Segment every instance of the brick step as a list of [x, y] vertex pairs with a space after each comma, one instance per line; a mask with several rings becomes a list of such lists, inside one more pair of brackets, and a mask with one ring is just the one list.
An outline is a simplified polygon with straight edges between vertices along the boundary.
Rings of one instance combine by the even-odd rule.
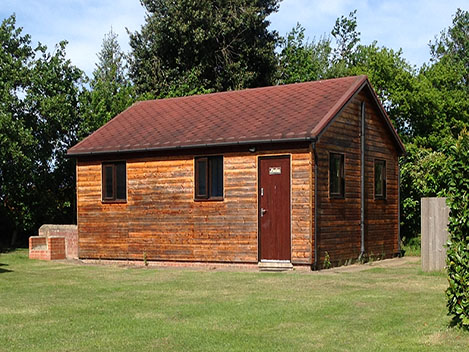
[[55, 236], [44, 237], [40, 236], [31, 236], [29, 239], [29, 259], [50, 260], [66, 259], [65, 250], [65, 237]]

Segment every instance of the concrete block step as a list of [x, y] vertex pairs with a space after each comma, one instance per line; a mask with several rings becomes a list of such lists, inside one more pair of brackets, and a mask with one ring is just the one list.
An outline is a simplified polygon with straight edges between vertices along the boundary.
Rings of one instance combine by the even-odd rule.
[[259, 270], [262, 271], [267, 271], [278, 272], [292, 270], [293, 266], [290, 261], [285, 261], [267, 260], [263, 260], [258, 263]]

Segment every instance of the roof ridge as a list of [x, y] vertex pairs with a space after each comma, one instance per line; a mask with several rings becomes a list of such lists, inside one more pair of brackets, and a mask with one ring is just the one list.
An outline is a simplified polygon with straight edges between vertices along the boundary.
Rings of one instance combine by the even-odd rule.
[[355, 93], [363, 84], [368, 81], [368, 77], [365, 75], [359, 75], [357, 76], [348, 76], [348, 78], [354, 77], [355, 79], [353, 83], [340, 98], [336, 102], [318, 123], [314, 126], [310, 132], [310, 137], [316, 137], [328, 124], [336, 115], [340, 110]]
[[140, 102], [146, 103], [160, 101], [169, 101], [191, 99], [196, 99], [202, 97], [207, 97], [219, 95], [228, 95], [243, 92], [268, 90], [280, 88], [280, 87], [285, 88], [290, 86], [307, 85], [319, 84], [324, 82], [328, 82], [336, 80], [343, 80], [361, 77], [367, 77], [364, 75], [356, 75], [354, 76], [348, 76], [340, 77], [311, 81], [297, 82], [285, 84], [280, 84], [267, 86], [247, 88], [231, 90], [206, 93], [176, 97], [172, 97], [146, 100]]

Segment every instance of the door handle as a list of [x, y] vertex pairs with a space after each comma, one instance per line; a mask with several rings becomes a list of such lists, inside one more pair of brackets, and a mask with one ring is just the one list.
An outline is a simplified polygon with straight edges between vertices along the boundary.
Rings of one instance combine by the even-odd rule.
[[261, 217], [265, 216], [263, 215], [268, 211], [266, 209], [262, 208], [261, 207], [260, 212]]

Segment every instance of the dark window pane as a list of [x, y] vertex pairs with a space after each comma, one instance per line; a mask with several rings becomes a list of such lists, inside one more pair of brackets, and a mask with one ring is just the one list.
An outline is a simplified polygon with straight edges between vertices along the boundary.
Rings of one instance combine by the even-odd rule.
[[223, 157], [213, 157], [209, 159], [210, 163], [210, 172], [211, 188], [210, 197], [223, 197]]
[[382, 195], [382, 184], [381, 173], [382, 169], [380, 164], [376, 162], [375, 167], [375, 189], [376, 195]]
[[126, 164], [124, 163], [119, 163], [117, 164], [116, 165], [116, 199], [123, 200], [127, 199], [126, 198]]
[[109, 163], [103, 164], [102, 169], [103, 176], [102, 179], [102, 187], [103, 193], [102, 197], [103, 201], [113, 201], [117, 200], [124, 201], [126, 200], [126, 162], [115, 162], [113, 163]]
[[375, 160], [375, 168], [374, 172], [375, 178], [375, 197], [381, 197], [379, 198], [385, 197], [386, 193], [386, 164], [384, 160]]
[[338, 193], [342, 196], [344, 193], [344, 179], [343, 174], [344, 170], [343, 159], [343, 155], [339, 155], [337, 159], [338, 177], [337, 176], [339, 185]]
[[206, 198], [207, 196], [207, 165], [207, 158], [201, 158], [196, 160], [196, 197]]
[[105, 172], [104, 179], [104, 198], [108, 199], [112, 199], [114, 195], [113, 194], [113, 167], [114, 166], [110, 165], [104, 167], [104, 174]]
[[343, 196], [344, 194], [344, 156], [341, 154], [337, 154], [331, 153], [330, 156], [330, 195]]
[[332, 182], [332, 186], [331, 188], [333, 193], [340, 193], [340, 161], [336, 156], [333, 158], [332, 165], [332, 173], [331, 171], [332, 176], [331, 180]]

